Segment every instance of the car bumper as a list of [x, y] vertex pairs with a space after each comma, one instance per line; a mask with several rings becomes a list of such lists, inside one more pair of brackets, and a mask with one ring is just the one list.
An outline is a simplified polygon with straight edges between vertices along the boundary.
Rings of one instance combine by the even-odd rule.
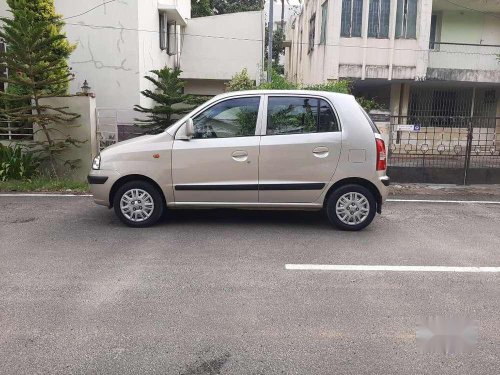
[[106, 176], [93, 176], [89, 175], [87, 178], [89, 184], [92, 185], [98, 185], [105, 184], [108, 179], [108, 177]]
[[377, 187], [379, 191], [381, 196], [381, 200], [382, 204], [385, 202], [389, 194], [390, 179], [388, 176], [384, 175], [383, 176], [379, 176], [377, 183]]
[[96, 204], [103, 205], [109, 207], [111, 206], [111, 202], [109, 200], [110, 192], [113, 185], [121, 176], [116, 171], [110, 170], [91, 170], [87, 178], [94, 201]]

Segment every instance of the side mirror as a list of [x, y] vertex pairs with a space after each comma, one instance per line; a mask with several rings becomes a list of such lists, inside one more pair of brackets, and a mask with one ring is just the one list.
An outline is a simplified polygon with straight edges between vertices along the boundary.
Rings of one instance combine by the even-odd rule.
[[193, 137], [195, 133], [194, 128], [193, 118], [188, 118], [185, 124], [185, 133], [188, 138], [189, 138]]

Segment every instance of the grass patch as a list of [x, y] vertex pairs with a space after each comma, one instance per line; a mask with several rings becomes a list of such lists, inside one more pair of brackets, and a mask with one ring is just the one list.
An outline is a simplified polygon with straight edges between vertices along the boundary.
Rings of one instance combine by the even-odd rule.
[[85, 193], [89, 191], [88, 183], [84, 182], [79, 182], [63, 179], [34, 178], [30, 181], [16, 180], [0, 181], [0, 191], [7, 192], [60, 192]]

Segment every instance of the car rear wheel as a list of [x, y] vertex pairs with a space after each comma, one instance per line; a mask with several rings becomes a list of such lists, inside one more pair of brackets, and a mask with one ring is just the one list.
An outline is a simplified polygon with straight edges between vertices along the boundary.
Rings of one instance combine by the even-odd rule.
[[368, 189], [363, 186], [354, 184], [350, 184], [341, 187], [334, 191], [329, 197], [327, 201], [326, 208], [327, 217], [331, 223], [340, 229], [350, 231], [357, 231], [363, 229], [371, 223], [376, 213], [376, 201], [374, 196]]
[[117, 191], [114, 197], [113, 205], [116, 214], [122, 222], [131, 227], [147, 227], [156, 223], [162, 215], [164, 210], [164, 204], [161, 194], [155, 186], [145, 181], [130, 181], [121, 186]]

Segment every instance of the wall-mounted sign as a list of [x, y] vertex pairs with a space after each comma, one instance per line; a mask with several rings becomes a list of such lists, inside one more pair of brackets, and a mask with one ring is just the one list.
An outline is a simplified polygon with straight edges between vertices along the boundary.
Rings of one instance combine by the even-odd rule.
[[396, 130], [399, 131], [405, 131], [418, 132], [421, 130], [421, 126], [418, 124], [399, 124], [397, 125], [396, 126]]

